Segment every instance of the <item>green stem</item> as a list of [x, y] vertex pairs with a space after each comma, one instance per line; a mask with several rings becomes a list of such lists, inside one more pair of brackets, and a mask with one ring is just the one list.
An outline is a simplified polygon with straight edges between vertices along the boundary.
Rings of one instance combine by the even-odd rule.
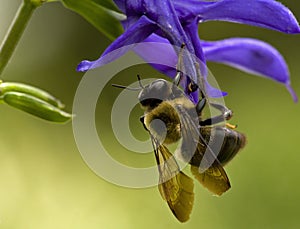
[[37, 8], [38, 4], [34, 3], [34, 1], [30, 1], [27, 0], [23, 1], [19, 8], [11, 25], [1, 45], [0, 50], [0, 76], [10, 59], [20, 39], [20, 38], [24, 31], [28, 22], [32, 15], [33, 11]]

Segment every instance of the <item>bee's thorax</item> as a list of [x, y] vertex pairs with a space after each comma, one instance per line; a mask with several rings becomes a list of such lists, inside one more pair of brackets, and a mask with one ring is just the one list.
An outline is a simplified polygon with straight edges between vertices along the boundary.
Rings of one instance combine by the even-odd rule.
[[159, 139], [163, 139], [161, 143], [169, 144], [172, 143], [176, 142], [181, 138], [180, 123], [180, 119], [176, 110], [169, 101], [163, 101], [156, 107], [149, 112], [146, 112], [145, 115], [144, 123], [146, 127], [150, 132], [154, 136]]

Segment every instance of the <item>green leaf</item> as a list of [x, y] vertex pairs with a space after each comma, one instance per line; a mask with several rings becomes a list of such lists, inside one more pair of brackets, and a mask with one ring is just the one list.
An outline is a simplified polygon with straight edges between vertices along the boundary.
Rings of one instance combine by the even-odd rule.
[[61, 0], [65, 7], [70, 9], [74, 11], [82, 16], [100, 31], [106, 35], [109, 39], [113, 40], [117, 38], [118, 36], [122, 34], [123, 30], [120, 21], [126, 19], [126, 16], [112, 9], [115, 9], [115, 6], [108, 0], [101, 0], [102, 1], [101, 5], [99, 4], [100, 0], [65, 0]]
[[117, 11], [115, 12], [120, 12], [120, 11], [117, 6], [116, 6], [112, 0], [91, 0], [97, 4], [102, 6], [110, 10]]

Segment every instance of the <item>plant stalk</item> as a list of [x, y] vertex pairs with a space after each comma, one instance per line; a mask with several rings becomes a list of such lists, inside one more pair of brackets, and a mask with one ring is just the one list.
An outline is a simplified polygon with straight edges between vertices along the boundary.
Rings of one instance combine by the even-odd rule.
[[31, 1], [26, 0], [21, 3], [21, 4], [8, 30], [0, 47], [0, 76], [11, 58], [16, 47], [26, 27], [28, 22], [31, 17], [34, 10], [39, 6]]

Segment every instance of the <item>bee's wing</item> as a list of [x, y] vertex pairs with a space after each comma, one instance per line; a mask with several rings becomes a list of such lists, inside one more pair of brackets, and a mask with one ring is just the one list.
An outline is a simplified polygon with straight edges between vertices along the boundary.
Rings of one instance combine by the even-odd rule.
[[206, 169], [205, 171], [201, 172], [199, 169], [199, 167], [191, 165], [191, 171], [192, 173], [199, 182], [210, 191], [216, 195], [221, 195], [225, 192], [231, 187], [230, 184], [229, 180], [224, 169], [223, 168], [219, 163], [220, 162], [215, 161], [212, 166]]
[[[177, 108], [180, 114], [182, 141], [179, 153], [180, 157], [186, 158], [197, 161], [199, 166], [191, 165], [191, 171], [197, 180], [205, 187], [210, 191], [217, 195], [220, 195], [225, 192], [230, 188], [230, 183], [226, 173], [213, 151], [200, 133], [199, 128], [198, 119], [192, 116], [182, 107], [178, 106]], [[200, 165], [204, 165], [204, 168], [199, 168]], [[207, 148], [208, 152], [204, 154]]]
[[181, 133], [182, 141], [180, 146], [176, 152], [176, 155], [184, 161], [189, 163], [192, 158], [197, 150], [198, 145], [199, 141], [199, 137], [201, 137], [199, 130], [199, 119], [198, 115], [195, 111], [195, 109], [190, 112], [183, 106], [181, 105], [176, 105], [175, 103], [175, 107], [179, 116], [180, 120], [180, 129]]
[[161, 195], [168, 204], [170, 208], [175, 216], [179, 221], [183, 222], [187, 221], [192, 210], [194, 198], [193, 187], [193, 180], [182, 172], [181, 172], [177, 163], [175, 159], [169, 151], [165, 145], [159, 145], [157, 141], [151, 136], [154, 149], [156, 160], [158, 165], [159, 175], [159, 183], [158, 187]]

